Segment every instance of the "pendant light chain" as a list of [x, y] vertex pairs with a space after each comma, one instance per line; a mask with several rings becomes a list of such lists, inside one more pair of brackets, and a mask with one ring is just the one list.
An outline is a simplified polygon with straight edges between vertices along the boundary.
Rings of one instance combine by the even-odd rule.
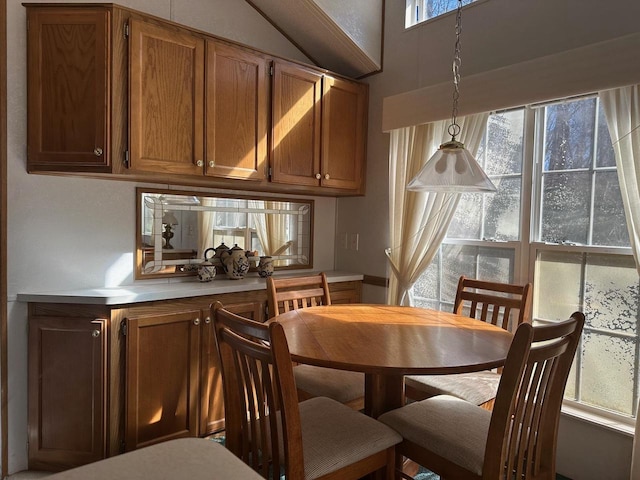
[[460, 133], [460, 127], [457, 123], [459, 92], [461, 58], [460, 53], [461, 49], [460, 44], [460, 36], [462, 28], [461, 22], [462, 0], [458, 0], [458, 4], [456, 16], [456, 21], [455, 32], [456, 38], [452, 71], [453, 69], [453, 82], [454, 86], [453, 97], [452, 122], [448, 129], [449, 134], [452, 136], [452, 141], [455, 141], [456, 136]]

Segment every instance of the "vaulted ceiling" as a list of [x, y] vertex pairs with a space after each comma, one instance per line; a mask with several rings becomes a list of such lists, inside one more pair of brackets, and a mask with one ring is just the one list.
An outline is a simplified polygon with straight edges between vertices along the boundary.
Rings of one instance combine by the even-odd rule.
[[319, 66], [350, 77], [358, 78], [382, 70], [382, 40], [384, 5], [385, 0], [246, 0], [309, 58]]

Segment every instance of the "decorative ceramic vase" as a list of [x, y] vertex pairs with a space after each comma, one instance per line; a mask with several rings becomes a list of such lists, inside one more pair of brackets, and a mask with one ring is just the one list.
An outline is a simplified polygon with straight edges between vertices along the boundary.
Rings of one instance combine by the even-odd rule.
[[258, 268], [258, 272], [261, 278], [267, 277], [273, 275], [274, 269], [273, 260], [271, 256], [261, 256], [259, 261]]
[[211, 281], [215, 278], [216, 272], [216, 268], [211, 261], [207, 258], [207, 254], [211, 252], [212, 254], [211, 259], [215, 256], [216, 251], [214, 248], [210, 248], [204, 251], [204, 261], [198, 265], [197, 275], [199, 282], [207, 282]]
[[227, 277], [231, 279], [242, 279], [249, 270], [249, 261], [245, 253], [245, 251], [236, 244], [233, 248], [223, 251], [220, 258]]

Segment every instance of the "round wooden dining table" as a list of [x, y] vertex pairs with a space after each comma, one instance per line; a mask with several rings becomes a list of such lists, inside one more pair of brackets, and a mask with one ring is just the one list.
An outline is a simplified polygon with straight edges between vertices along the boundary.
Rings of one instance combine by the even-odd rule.
[[282, 323], [293, 362], [360, 372], [365, 373], [365, 413], [375, 418], [385, 412], [404, 405], [404, 374], [447, 374], [478, 371], [503, 366], [513, 335], [497, 326], [457, 314], [415, 307], [366, 304], [349, 304], [312, 307], [295, 310], [279, 315], [273, 320]]

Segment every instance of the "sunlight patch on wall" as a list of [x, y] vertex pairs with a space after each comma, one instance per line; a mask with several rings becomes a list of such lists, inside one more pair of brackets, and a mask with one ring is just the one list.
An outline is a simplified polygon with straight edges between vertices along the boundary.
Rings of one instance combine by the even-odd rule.
[[128, 280], [132, 275], [134, 261], [133, 258], [133, 252], [129, 252], [124, 254], [123, 254], [108, 267], [105, 273], [105, 287], [114, 287], [119, 286], [128, 281]]

